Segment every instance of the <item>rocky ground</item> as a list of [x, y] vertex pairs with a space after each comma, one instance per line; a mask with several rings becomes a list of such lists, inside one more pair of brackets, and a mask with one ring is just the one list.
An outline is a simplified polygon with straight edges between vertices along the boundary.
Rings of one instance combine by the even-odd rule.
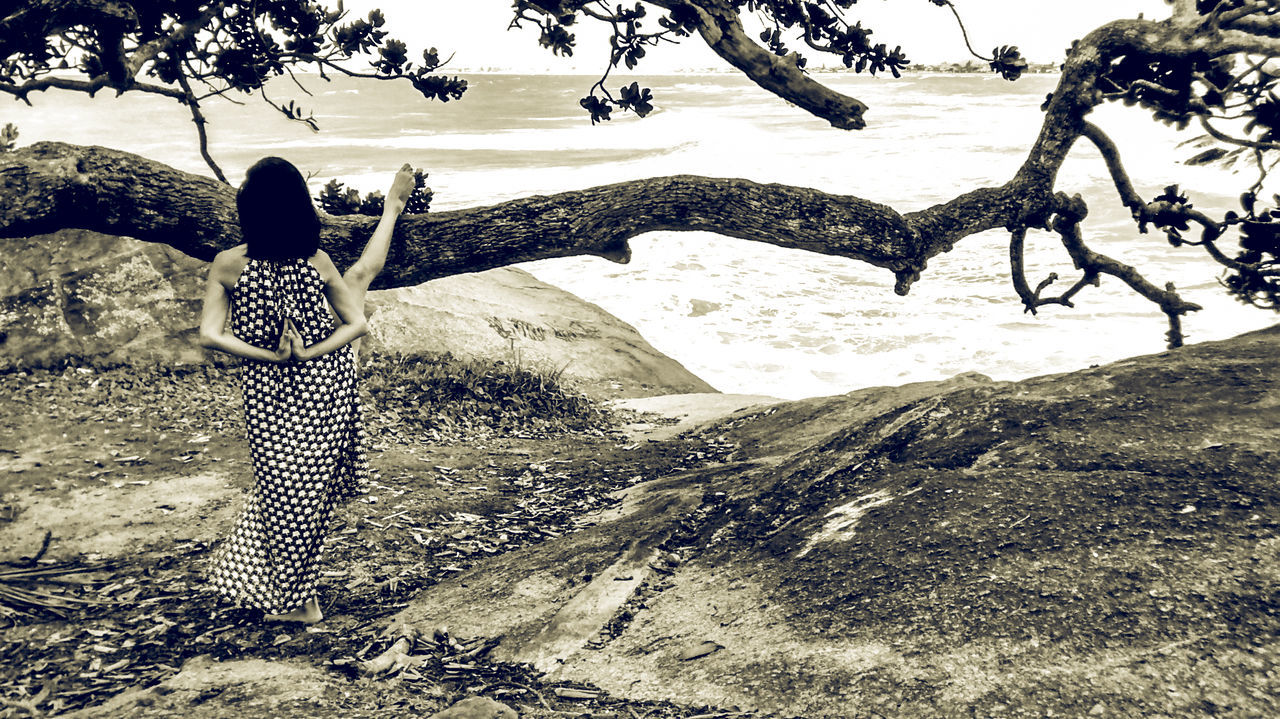
[[[328, 617], [319, 627], [265, 626], [200, 594], [198, 568], [250, 480], [231, 377], [202, 371], [165, 375], [80, 367], [0, 376], [5, 405], [0, 453], [9, 475], [0, 516], [0, 546], [13, 547], [0, 587], [61, 597], [66, 617], [13, 615], [2, 634], [5, 716], [84, 709], [84, 716], [422, 716], [470, 697], [494, 698], [528, 717], [932, 716], [1280, 716], [1280, 488], [1279, 328], [1065, 375], [998, 384], [979, 376], [750, 408], [665, 440], [654, 418], [612, 417], [587, 404], [525, 424], [511, 408], [495, 428], [473, 423], [485, 400], [458, 410], [417, 411], [384, 377], [370, 381], [380, 480], [370, 494], [342, 508], [329, 542], [321, 597]], [[402, 639], [403, 656], [388, 676], [362, 677], [358, 667]], [[36, 577], [76, 561], [71, 577]], [[46, 525], [57, 532], [36, 562]], [[696, 401], [670, 400], [692, 416]]]
[[[382, 618], [401, 610], [416, 592], [483, 559], [575, 531], [619, 500], [611, 493], [642, 481], [714, 462], [728, 449], [703, 440], [635, 441], [616, 430], [638, 415], [580, 408], [573, 417], [487, 424], [477, 419], [484, 407], [410, 416], [410, 407], [375, 402], [369, 413], [379, 477], [368, 493], [339, 510], [326, 550], [321, 596], [326, 619], [320, 627], [261, 624], [253, 613], [229, 609], [201, 591], [199, 569], [216, 537], [228, 528], [251, 478], [234, 373], [216, 370], [148, 371], [71, 364], [60, 369], [11, 372], [0, 376], [5, 413], [0, 422], [0, 460], [7, 475], [0, 504], [0, 545], [7, 548], [3, 589], [10, 591], [0, 641], [5, 691], [0, 716], [62, 712], [103, 702], [123, 690], [151, 685], [172, 677], [189, 660], [290, 660], [326, 671], [327, 682], [354, 674], [351, 665], [384, 649]], [[529, 670], [514, 666], [476, 664], [474, 660], [426, 679], [352, 682], [323, 705], [337, 715], [384, 714], [388, 705], [424, 712], [479, 691], [511, 701], [573, 707], [583, 700], [558, 697]], [[683, 709], [639, 703], [650, 716], [684, 716]], [[13, 601], [14, 590], [43, 599], [50, 608], [33, 608]], [[449, 656], [472, 637], [451, 638], [437, 649], [441, 659]], [[377, 377], [366, 383], [379, 392], [392, 390]], [[665, 421], [655, 417], [641, 428], [661, 427]]]

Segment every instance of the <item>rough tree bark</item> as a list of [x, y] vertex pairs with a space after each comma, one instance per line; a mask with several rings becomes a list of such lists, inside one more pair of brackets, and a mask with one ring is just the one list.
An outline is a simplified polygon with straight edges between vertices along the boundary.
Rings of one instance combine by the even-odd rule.
[[[1095, 82], [1115, 58], [1134, 51], [1174, 58], [1200, 53], [1239, 52], [1251, 42], [1272, 46], [1276, 40], [1201, 26], [1178, 15], [1167, 21], [1125, 20], [1105, 24], [1079, 42], [1067, 60], [1038, 137], [1016, 175], [1001, 186], [975, 189], [926, 210], [904, 214], [867, 200], [800, 187], [693, 176], [650, 178], [546, 196], [533, 196], [489, 206], [404, 218], [378, 287], [405, 286], [444, 276], [537, 259], [586, 254], [624, 262], [630, 257], [629, 238], [656, 230], [696, 230], [865, 261], [896, 273], [896, 291], [904, 295], [932, 258], [966, 237], [994, 228], [1008, 229], [1014, 288], [1029, 312], [1045, 304], [1070, 304], [1071, 296], [1103, 274], [1114, 275], [1165, 311], [1171, 322], [1171, 344], [1178, 344], [1177, 316], [1199, 308], [1148, 282], [1136, 271], [1086, 247], [1080, 224], [1087, 212], [1081, 200], [1055, 191], [1056, 176], [1076, 140], [1085, 136], [1103, 151], [1123, 202], [1140, 218], [1149, 209], [1134, 197], [1115, 148], [1100, 130], [1086, 123], [1086, 114], [1105, 99]], [[204, 260], [239, 241], [232, 188], [134, 155], [103, 148], [41, 143], [0, 156], [0, 237], [20, 237], [67, 227], [78, 227], [165, 243]], [[1032, 289], [1022, 272], [1021, 253], [1029, 227], [1056, 232], [1082, 277], [1059, 298], [1040, 297], [1052, 278]], [[355, 217], [325, 219], [324, 241], [339, 265], [354, 260], [371, 231], [375, 220]], [[782, 80], [768, 89], [803, 107], [832, 103], [819, 83]], [[776, 75], [775, 69], [755, 62], [749, 39], [719, 46], [747, 76]], [[705, 41], [712, 43], [731, 29], [721, 19], [703, 11]], [[857, 107], [846, 102], [842, 111], [851, 118]]]

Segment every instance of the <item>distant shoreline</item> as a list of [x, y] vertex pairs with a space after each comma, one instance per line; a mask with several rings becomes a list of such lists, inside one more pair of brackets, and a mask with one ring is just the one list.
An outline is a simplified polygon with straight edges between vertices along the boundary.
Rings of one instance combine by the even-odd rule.
[[[553, 77], [598, 77], [600, 72], [572, 71], [521, 71], [503, 68], [464, 68], [449, 71], [459, 76], [474, 75], [509, 76], [516, 77], [530, 76]], [[735, 69], [700, 68], [649, 73], [637, 72], [624, 76], [628, 78], [642, 77], [736, 76], [748, 79]], [[980, 69], [966, 70], [948, 69], [944, 66], [929, 66], [901, 71], [901, 77], [942, 76], [968, 76], [997, 77], [992, 71]], [[840, 68], [817, 68], [812, 71], [816, 75], [833, 76], [844, 75], [877, 79], [892, 79], [891, 75], [873, 75]], [[1056, 64], [1050, 69], [1029, 69], [1022, 74], [1026, 75], [1056, 75], [1059, 71]]]

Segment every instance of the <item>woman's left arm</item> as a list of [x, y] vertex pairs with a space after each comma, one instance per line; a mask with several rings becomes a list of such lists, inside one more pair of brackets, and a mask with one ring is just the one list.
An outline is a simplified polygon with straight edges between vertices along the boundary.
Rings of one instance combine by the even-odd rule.
[[206, 348], [222, 351], [239, 357], [277, 363], [290, 359], [290, 346], [282, 331], [280, 344], [274, 352], [251, 344], [242, 340], [226, 330], [226, 322], [229, 309], [229, 294], [226, 282], [234, 259], [225, 252], [219, 254], [211, 265], [206, 286], [199, 332], [199, 344]]
[[367, 334], [367, 323], [355, 294], [349, 287], [326, 253], [319, 250], [311, 260], [318, 270], [325, 283], [325, 295], [334, 309], [340, 324], [328, 337], [308, 347], [298, 348], [300, 338], [296, 338], [293, 356], [300, 360], [309, 360], [332, 352]]

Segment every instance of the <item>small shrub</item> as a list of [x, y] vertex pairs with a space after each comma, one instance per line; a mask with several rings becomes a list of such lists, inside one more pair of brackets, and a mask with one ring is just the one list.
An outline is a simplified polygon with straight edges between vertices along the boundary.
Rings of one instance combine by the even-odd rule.
[[[316, 199], [321, 208], [327, 213], [335, 216], [356, 214], [376, 216], [382, 213], [386, 197], [376, 191], [368, 193], [362, 198], [356, 189], [347, 187], [337, 179], [331, 179], [322, 189]], [[406, 201], [404, 214], [426, 214], [429, 210], [433, 195], [431, 188], [426, 186], [427, 173], [418, 169], [414, 174], [415, 186]]]
[[362, 384], [372, 401], [367, 413], [375, 422], [399, 421], [407, 432], [431, 431], [446, 438], [463, 439], [481, 434], [544, 436], [612, 427], [612, 414], [599, 403], [566, 387], [559, 372], [509, 362], [459, 359], [449, 354], [425, 356], [374, 355], [362, 360]]
[[17, 127], [11, 123], [6, 123], [4, 127], [0, 130], [0, 153], [9, 152], [15, 149], [19, 133]]

